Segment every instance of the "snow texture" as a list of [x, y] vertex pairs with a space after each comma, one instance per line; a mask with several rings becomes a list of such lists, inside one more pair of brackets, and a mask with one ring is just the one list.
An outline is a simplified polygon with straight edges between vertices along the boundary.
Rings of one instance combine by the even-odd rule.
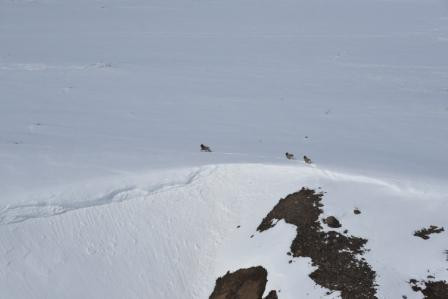
[[[313, 270], [309, 260], [299, 258], [290, 263], [286, 253], [295, 234], [295, 228], [282, 222], [260, 235], [255, 228], [280, 198], [305, 186], [324, 190], [324, 216], [334, 215], [351, 234], [368, 239], [366, 259], [377, 273], [378, 298], [422, 298], [421, 294], [412, 291], [407, 281], [432, 275], [439, 279], [448, 279], [446, 255], [448, 235], [445, 231], [426, 240], [412, 236], [415, 230], [435, 225], [448, 229], [447, 157], [448, 147], [448, 6], [446, 0], [296, 0], [161, 1], [153, 0], [0, 0], [0, 237], [0, 298], [208, 298], [217, 277], [240, 268], [261, 265], [268, 270], [267, 290], [276, 289], [280, 298], [338, 298], [338, 293], [328, 295], [307, 276]], [[213, 153], [199, 152], [201, 142], [210, 146]], [[315, 165], [303, 165], [302, 155], [310, 157]], [[284, 152], [294, 153], [297, 160], [286, 160]]]

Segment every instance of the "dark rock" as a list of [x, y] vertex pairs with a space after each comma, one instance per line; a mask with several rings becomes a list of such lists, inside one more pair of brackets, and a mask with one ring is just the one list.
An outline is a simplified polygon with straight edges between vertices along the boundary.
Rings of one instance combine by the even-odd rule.
[[278, 299], [277, 292], [275, 290], [271, 290], [269, 293], [264, 299]]
[[421, 281], [420, 284], [425, 286], [423, 287], [419, 286], [417, 281], [415, 279], [411, 279], [410, 281], [411, 287], [415, 292], [421, 292], [424, 296], [425, 299], [444, 299], [448, 298], [448, 283], [445, 281]]
[[214, 291], [209, 298], [212, 299], [261, 299], [264, 292], [267, 281], [267, 270], [260, 266], [244, 269], [240, 269], [233, 273], [227, 272], [224, 276], [217, 279]]
[[333, 216], [330, 216], [324, 219], [324, 223], [328, 225], [329, 227], [333, 228], [337, 228], [341, 227], [341, 225], [337, 218]]
[[426, 240], [430, 238], [429, 235], [436, 233], [440, 233], [444, 231], [444, 228], [442, 227], [440, 228], [434, 225], [432, 225], [428, 228], [425, 228], [418, 230], [414, 232], [414, 236], [416, 236]]
[[322, 202], [323, 193], [318, 193], [310, 189], [303, 188], [298, 192], [294, 193], [279, 201], [258, 226], [257, 230], [262, 232], [271, 228], [280, 220], [284, 220], [286, 223], [295, 225], [297, 233], [290, 247], [293, 257], [310, 257], [313, 265], [317, 269], [309, 275], [317, 284], [332, 291], [340, 291], [342, 299], [371, 299], [376, 298], [375, 278], [376, 274], [365, 260], [361, 260], [360, 256], [365, 252], [364, 246], [368, 240], [352, 236], [347, 236], [334, 231], [324, 232], [318, 217], [322, 214]]
[[446, 281], [437, 281], [435, 282], [425, 282], [425, 289], [421, 291], [424, 294], [425, 298], [432, 299], [437, 299], [448, 298], [448, 285]]
[[354, 212], [355, 215], [357, 215], [361, 214], [361, 211], [359, 209], [355, 208], [353, 212]]

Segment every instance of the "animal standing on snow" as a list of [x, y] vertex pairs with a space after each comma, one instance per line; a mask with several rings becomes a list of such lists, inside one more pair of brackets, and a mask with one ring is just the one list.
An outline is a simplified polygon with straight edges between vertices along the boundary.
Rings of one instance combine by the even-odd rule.
[[293, 154], [286, 152], [285, 155], [288, 160], [294, 160], [295, 158], [294, 159], [294, 154]]
[[303, 155], [304, 162], [307, 164], [312, 164], [312, 160], [308, 157], [305, 155], [304, 157]]
[[201, 144], [200, 147], [202, 152], [212, 152], [209, 146], [207, 146], [203, 144]]

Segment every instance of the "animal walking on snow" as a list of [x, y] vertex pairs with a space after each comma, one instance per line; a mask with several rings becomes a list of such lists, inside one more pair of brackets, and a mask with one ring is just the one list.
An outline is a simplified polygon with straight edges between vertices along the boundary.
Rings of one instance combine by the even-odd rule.
[[308, 164], [312, 164], [312, 160], [310, 158], [305, 155], [303, 157], [305, 163]]
[[294, 160], [295, 158], [294, 159], [294, 154], [287, 152], [286, 151], [285, 155], [288, 160]]
[[202, 152], [212, 152], [209, 146], [207, 146], [203, 144], [201, 144], [200, 147]]

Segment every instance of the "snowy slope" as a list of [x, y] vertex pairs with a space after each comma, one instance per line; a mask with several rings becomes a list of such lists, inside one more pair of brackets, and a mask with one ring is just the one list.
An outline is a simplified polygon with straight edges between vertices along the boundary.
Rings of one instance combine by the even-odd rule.
[[[428, 270], [439, 279], [448, 279], [443, 251], [446, 246], [446, 235], [435, 235], [426, 241], [413, 236], [413, 231], [421, 226], [432, 224], [448, 226], [444, 211], [448, 209], [446, 196], [402, 188], [377, 179], [338, 173], [302, 166], [286, 166], [241, 164], [212, 166], [163, 173], [156, 185], [148, 185], [148, 181], [157, 182], [152, 174], [113, 184], [117, 190], [92, 197], [93, 191], [78, 192], [79, 198], [73, 198], [72, 190], [60, 193], [57, 199], [47, 205], [43, 201], [27, 206], [18, 206], [2, 211], [0, 241], [0, 284], [3, 298], [206, 298], [212, 291], [215, 279], [230, 270], [262, 264], [268, 271], [268, 289], [281, 289], [281, 298], [296, 298], [297, 294], [311, 298], [322, 298], [327, 290], [320, 288], [307, 276], [311, 269], [308, 259], [300, 258], [290, 265], [286, 254], [295, 232], [291, 225], [279, 224], [271, 231], [262, 234], [254, 232], [261, 220], [279, 199], [303, 186], [315, 188], [322, 187], [327, 193], [324, 198], [325, 214], [337, 216], [350, 234], [368, 238], [367, 248], [371, 250], [365, 257], [378, 274], [378, 298], [399, 298], [402, 294], [412, 298], [422, 298], [410, 289], [407, 281], [414, 277], [426, 277]], [[76, 208], [59, 213], [67, 198]], [[358, 207], [363, 213], [357, 216], [352, 213], [354, 207]], [[176, 178], [170, 183], [166, 177]]]
[[[262, 234], [254, 233], [257, 226], [280, 198], [305, 186], [324, 189], [324, 212], [337, 217], [351, 234], [368, 239], [366, 258], [378, 275], [378, 298], [421, 298], [421, 294], [412, 292], [407, 282], [410, 278], [425, 279], [428, 273], [446, 280], [447, 232], [422, 240], [412, 235], [415, 230], [434, 224], [448, 228], [447, 219], [448, 83], [448, 3], [443, 0], [297, 0], [160, 1], [128, 0], [0, 0], [0, 277], [0, 298], [206, 298], [212, 292], [215, 279], [230, 270], [262, 264], [268, 269], [268, 289], [281, 289], [280, 298], [295, 298], [298, 292], [319, 299], [327, 293], [307, 277], [311, 270], [307, 258], [288, 264], [287, 252], [294, 235], [294, 227], [282, 223]], [[283, 159], [286, 151], [309, 156], [316, 162], [315, 168]], [[199, 153], [199, 143], [211, 145], [214, 153]], [[361, 208], [362, 214], [354, 217], [353, 207]]]
[[[73, 1], [0, 1], [0, 77], [1, 101], [0, 134], [0, 173], [3, 190], [9, 195], [75, 180], [137, 170], [234, 162], [275, 162], [287, 151], [309, 155], [324, 166], [394, 176], [404, 175], [446, 179], [448, 71], [448, 7], [443, 0], [340, 1], [142, 1]], [[208, 143], [219, 153], [212, 158], [200, 156], [197, 150], [199, 143]]]

